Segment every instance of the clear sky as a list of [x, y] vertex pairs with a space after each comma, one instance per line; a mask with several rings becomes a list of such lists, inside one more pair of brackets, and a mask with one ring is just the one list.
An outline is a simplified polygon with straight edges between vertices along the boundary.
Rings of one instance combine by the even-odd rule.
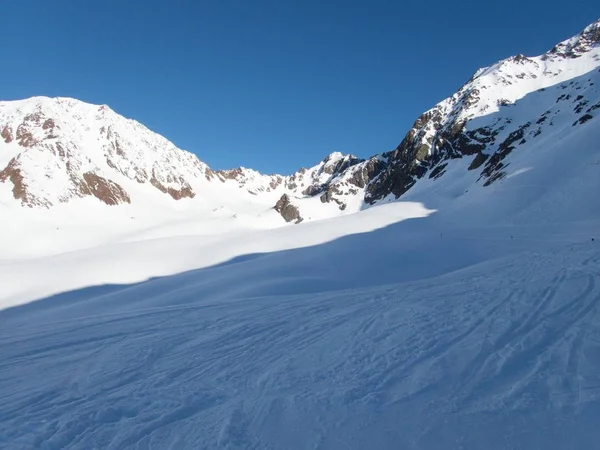
[[600, 17], [600, 4], [591, 0], [446, 1], [258, 0], [1, 0], [0, 5], [0, 99], [11, 100], [37, 95], [74, 97], [92, 103], [107, 104], [122, 115], [136, 119], [216, 168], [246, 166], [265, 172], [291, 173], [301, 166], [312, 165], [334, 150], [365, 157], [394, 148], [419, 114], [456, 91], [478, 68], [518, 53], [536, 56]]

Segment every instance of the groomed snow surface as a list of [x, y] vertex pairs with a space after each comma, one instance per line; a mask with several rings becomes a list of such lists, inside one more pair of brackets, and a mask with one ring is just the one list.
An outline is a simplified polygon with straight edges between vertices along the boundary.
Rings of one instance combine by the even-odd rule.
[[600, 128], [594, 120], [574, 129], [566, 144], [559, 137], [511, 154], [508, 177], [484, 188], [466, 159], [452, 160], [441, 180], [422, 179], [403, 199], [342, 217], [274, 229], [241, 225], [228, 214], [209, 220], [183, 208], [167, 217], [157, 213], [89, 205], [84, 216], [60, 208], [47, 211], [19, 210], [2, 220], [0, 274], [4, 310], [0, 311], [0, 447], [8, 449], [392, 449], [596, 449], [600, 440], [600, 208], [596, 197], [600, 187]]

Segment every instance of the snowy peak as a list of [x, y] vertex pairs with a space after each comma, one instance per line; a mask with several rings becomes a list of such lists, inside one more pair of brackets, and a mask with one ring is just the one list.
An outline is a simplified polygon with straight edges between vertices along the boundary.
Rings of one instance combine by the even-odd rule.
[[343, 174], [347, 169], [362, 161], [353, 155], [345, 155], [339, 152], [333, 152], [316, 165], [307, 169], [303, 168], [288, 178], [288, 188], [297, 193], [304, 195], [313, 195], [321, 191], [336, 178]]
[[215, 171], [215, 175], [224, 182], [234, 182], [251, 193], [257, 195], [263, 192], [270, 192], [282, 189], [291, 194], [299, 196], [306, 195], [321, 189], [323, 185], [340, 174], [350, 166], [361, 160], [352, 155], [345, 155], [339, 152], [333, 152], [316, 165], [309, 168], [301, 168], [290, 176], [284, 176], [276, 174], [265, 175], [251, 169], [240, 167], [236, 169], [222, 170]]
[[137, 122], [120, 116], [105, 105], [100, 106], [92, 105], [72, 99], [37, 97], [26, 100], [13, 102], [0, 102], [0, 131], [3, 141], [3, 148], [0, 157], [0, 183], [12, 182], [14, 198], [29, 206], [50, 206], [88, 196], [93, 196], [105, 203], [111, 205], [131, 202], [125, 185], [132, 183], [149, 186], [175, 199], [195, 197], [194, 180], [205, 176], [211, 178], [211, 171], [192, 154], [181, 150], [168, 141]]
[[255, 195], [276, 191], [279, 187], [283, 185], [285, 181], [285, 177], [276, 174], [270, 175], [266, 175], [262, 174], [257, 171], [243, 167], [234, 169], [220, 170], [213, 172], [221, 182], [228, 184], [233, 184], [239, 188], [247, 190], [250, 194]]
[[577, 58], [597, 47], [600, 43], [600, 19], [585, 28], [581, 33], [556, 45], [552, 50], [544, 56], [547, 58], [554, 56], [565, 58]]

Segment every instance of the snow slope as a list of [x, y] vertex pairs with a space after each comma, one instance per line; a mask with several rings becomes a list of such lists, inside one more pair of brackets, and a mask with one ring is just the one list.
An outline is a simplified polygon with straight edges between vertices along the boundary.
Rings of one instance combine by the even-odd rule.
[[[351, 233], [364, 233], [409, 218], [424, 217], [432, 212], [417, 202], [387, 205], [356, 215], [350, 220], [341, 222], [341, 218], [272, 230], [255, 230], [233, 229], [228, 232], [206, 229], [211, 227], [204, 222], [169, 222], [151, 229], [137, 230], [112, 237], [110, 242], [88, 248], [59, 253], [39, 254], [37, 245], [31, 249], [29, 256], [0, 259], [0, 283], [2, 287], [2, 297], [0, 307], [12, 306], [65, 291], [83, 287], [111, 283], [131, 283], [144, 281], [150, 277], [170, 275], [197, 268], [201, 268], [225, 263], [239, 256], [252, 255], [321, 244]], [[82, 233], [76, 228], [65, 230], [50, 229], [36, 237], [36, 241], [48, 242], [53, 249], [57, 243], [55, 236], [66, 234], [66, 239], [72, 239], [73, 234]], [[87, 235], [79, 236], [76, 240], [85, 241], [94, 230], [83, 229]], [[229, 280], [238, 286], [241, 280]], [[224, 220], [214, 225], [222, 228]]]
[[[593, 449], [600, 437], [596, 424], [600, 408], [600, 293], [598, 289], [600, 208], [594, 198], [599, 189], [600, 128], [569, 142], [582, 150], [575, 161], [564, 149], [564, 141], [543, 146], [544, 159], [525, 154], [511, 162], [515, 173], [487, 187], [465, 184], [475, 175], [456, 166], [446, 173], [444, 190], [433, 180], [424, 180], [413, 193], [425, 204], [443, 205], [435, 212], [418, 205], [393, 202], [347, 217], [280, 228], [259, 238], [261, 230], [218, 243], [218, 251], [197, 235], [125, 241], [43, 258], [27, 258], [2, 266], [2, 280], [15, 302], [56, 292], [62, 284], [68, 292], [0, 312], [0, 445], [10, 449], [245, 448], [268, 449], [290, 448], [541, 449]], [[135, 281], [137, 264], [174, 264], [174, 271], [207, 263], [206, 256], [226, 249], [238, 256], [221, 264], [134, 284], [92, 284]], [[339, 230], [368, 232], [339, 236]], [[402, 212], [415, 218], [396, 222]]]
[[[258, 191], [262, 175], [248, 172], [248, 186], [239, 184], [240, 172], [219, 174], [225, 180], [184, 178], [195, 193], [201, 182], [209, 190], [178, 200], [148, 182], [114, 178], [133, 200], [108, 207], [89, 194], [54, 204], [50, 209], [16, 207], [11, 196], [1, 205], [0, 310], [0, 447], [11, 449], [247, 448], [264, 449], [412, 448], [417, 449], [595, 449], [600, 436], [597, 422], [600, 415], [600, 203], [600, 129], [596, 110], [586, 113], [598, 100], [596, 65], [592, 70], [574, 69], [566, 78], [510, 98], [513, 103], [471, 118], [459, 134], [445, 134], [457, 122], [439, 121], [432, 154], [426, 146], [421, 173], [398, 161], [411, 152], [420, 132], [395, 154], [376, 159], [386, 165], [372, 180], [386, 193], [376, 206], [353, 214], [319, 198], [340, 180], [352, 180], [365, 161], [340, 169], [350, 158], [334, 154], [301, 179], [328, 185], [316, 195], [297, 198], [288, 178], [269, 191]], [[334, 207], [337, 216], [287, 227], [261, 194], [277, 197], [282, 192], [326, 218], [320, 207]], [[564, 64], [582, 65], [596, 49], [594, 26], [548, 53]], [[459, 136], [471, 138], [472, 153], [451, 154], [439, 139], [466, 141]], [[498, 73], [498, 67], [479, 71], [474, 81]], [[98, 163], [95, 173], [107, 180], [114, 176]], [[393, 192], [413, 182], [398, 202]], [[231, 196], [220, 196], [222, 187], [231, 188]], [[469, 170], [481, 152], [482, 164]], [[171, 189], [185, 189], [179, 178]]]
[[[108, 448], [237, 448], [241, 449], [304, 448], [350, 449], [375, 448], [456, 449], [594, 449], [600, 437], [597, 420], [600, 409], [600, 353], [598, 247], [587, 242], [488, 263], [437, 278], [391, 286], [305, 295], [215, 301], [202, 297], [187, 306], [175, 306], [190, 294], [173, 282], [165, 295], [173, 306], [50, 321], [31, 318], [29, 325], [2, 328], [2, 360], [0, 441], [5, 449]], [[139, 285], [86, 302], [92, 312], [96, 303], [138, 300], [141, 309], [152, 290]], [[92, 293], [75, 294], [83, 299]]]

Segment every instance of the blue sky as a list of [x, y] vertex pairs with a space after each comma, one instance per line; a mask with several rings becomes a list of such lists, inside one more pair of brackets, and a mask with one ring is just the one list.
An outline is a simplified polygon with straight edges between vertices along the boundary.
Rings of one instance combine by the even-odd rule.
[[591, 0], [553, 1], [412, 1], [212, 0], [129, 0], [79, 1], [5, 0], [0, 3], [0, 39], [1, 43], [0, 100], [18, 99], [38, 95], [74, 97], [88, 102], [108, 105], [121, 114], [136, 119], [216, 168], [246, 166], [265, 172], [291, 173], [301, 166], [312, 165], [334, 150], [365, 157], [394, 148], [419, 114], [458, 89], [476, 69], [517, 53], [533, 55], [543, 52], [600, 17], [600, 8]]

